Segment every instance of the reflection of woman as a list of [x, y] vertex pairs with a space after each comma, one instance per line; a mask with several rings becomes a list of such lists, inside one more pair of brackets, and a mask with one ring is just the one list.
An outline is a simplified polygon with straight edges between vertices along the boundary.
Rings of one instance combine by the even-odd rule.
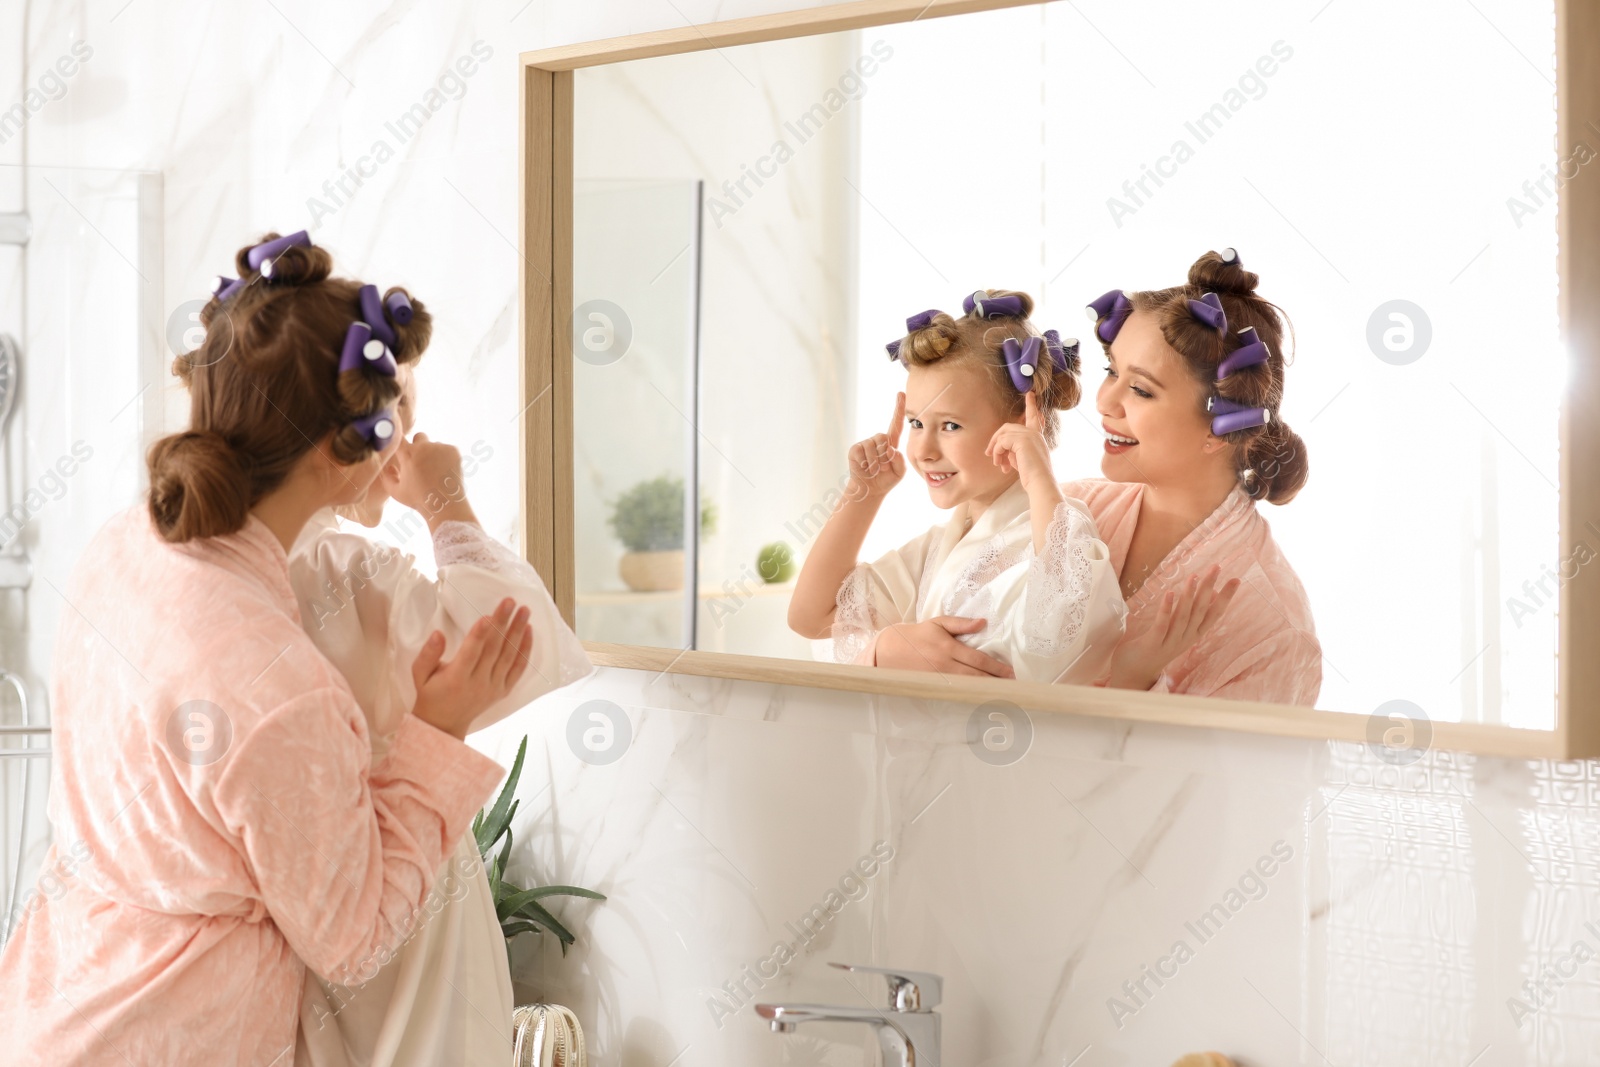
[[[897, 627], [931, 626], [948, 644], [947, 665], [913, 654], [907, 667], [1038, 680], [1090, 682], [1104, 670], [1121, 635], [1122, 606], [1106, 550], [1081, 504], [1062, 496], [1051, 469], [1049, 451], [1056, 433], [1056, 411], [1073, 408], [1080, 396], [1077, 344], [1037, 330], [1029, 319], [1033, 301], [1025, 294], [988, 289], [969, 295], [961, 319], [931, 310], [908, 319], [908, 334], [888, 349], [908, 370], [906, 392], [900, 395], [888, 432], [856, 444], [849, 453], [851, 487], [819, 535], [797, 583], [788, 614], [791, 627], [807, 637], [835, 636], [836, 660], [888, 664], [879, 654], [907, 650]], [[935, 506], [952, 511], [951, 519], [872, 563], [858, 563], [857, 554], [882, 501], [910, 464], [920, 475]], [[959, 631], [941, 627], [955, 616], [966, 616]], [[904, 453], [899, 450], [902, 429], [909, 425]]]
[[[1255, 294], [1257, 279], [1230, 249], [1203, 255], [1190, 269], [1187, 285], [1149, 292], [1108, 292], [1090, 307], [1110, 364], [1096, 399], [1106, 437], [1101, 478], [1067, 483], [1062, 492], [1087, 504], [1111, 553], [1128, 607], [1126, 634], [1116, 660], [1134, 666], [1104, 681], [1127, 688], [1303, 705], [1313, 705], [1321, 686], [1321, 653], [1304, 589], [1254, 502], [1288, 503], [1308, 477], [1305, 446], [1279, 416], [1284, 380], [1281, 321], [1276, 308]], [[1185, 604], [1195, 588], [1218, 577], [1242, 580], [1238, 593], [1215, 626], [1188, 645]]]

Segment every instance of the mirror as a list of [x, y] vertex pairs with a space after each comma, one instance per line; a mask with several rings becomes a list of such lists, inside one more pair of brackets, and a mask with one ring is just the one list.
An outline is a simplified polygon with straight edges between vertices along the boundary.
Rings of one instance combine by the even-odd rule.
[[[1559, 553], [1559, 414], [1567, 368], [1558, 336], [1557, 188], [1595, 156], [1586, 146], [1557, 154], [1551, 4], [1459, 12], [1350, 2], [1306, 12], [1257, 1], [1219, 8], [1167, 3], [1095, 11], [1049, 3], [584, 66], [572, 74], [574, 572], [577, 631], [589, 640], [828, 662], [840, 649], [790, 627], [796, 567], [817, 551], [820, 530], [848, 489], [851, 445], [889, 428], [896, 398], [917, 375], [884, 352], [924, 308], [962, 317], [962, 298], [982, 288], [1028, 293], [1033, 327], [1079, 338], [1080, 402], [1060, 414], [1050, 461], [1055, 483], [1139, 478], [1107, 448], [1106, 423], [1127, 434], [1133, 401], [1102, 400], [1108, 360], [1083, 307], [1108, 290], [1151, 291], [1181, 285], [1198, 256], [1231, 247], [1287, 321], [1278, 419], [1297, 433], [1309, 475], [1289, 503], [1246, 502], [1287, 563], [1249, 571], [1222, 621], [1190, 651], [1239, 658], [1218, 635], [1271, 611], [1302, 632], [1290, 587], [1301, 586], [1317, 653], [1261, 689], [1219, 693], [1367, 715], [1553, 729], [1556, 709], [1557, 598], [1600, 545], [1593, 525]], [[960, 515], [912, 466], [874, 514], [855, 558], [869, 565]], [[1099, 533], [1113, 577], [1162, 518], [1106, 521]], [[971, 564], [975, 543], [961, 533], [930, 535], [936, 557]], [[1031, 535], [1012, 540], [1012, 584], [1026, 587]], [[914, 565], [900, 578], [914, 611], [931, 602]], [[1098, 612], [1119, 583], [1072, 594]], [[1016, 592], [998, 578], [991, 592], [1016, 606]], [[1134, 376], [1131, 347], [1112, 391]], [[936, 450], [930, 469], [956, 465]]]

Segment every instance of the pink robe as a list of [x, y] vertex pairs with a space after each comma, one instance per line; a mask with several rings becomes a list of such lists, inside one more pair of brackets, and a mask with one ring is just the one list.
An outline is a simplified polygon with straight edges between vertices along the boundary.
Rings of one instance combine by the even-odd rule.
[[[1307, 597], [1299, 579], [1272, 538], [1269, 524], [1242, 489], [1237, 488], [1159, 564], [1127, 603], [1126, 638], [1146, 631], [1156, 615], [1162, 594], [1214, 563], [1222, 565], [1220, 583], [1238, 576], [1244, 582], [1224, 617], [1192, 648], [1169, 665], [1151, 691], [1308, 706], [1314, 705], [1322, 681], [1322, 658]], [[1089, 479], [1063, 484], [1062, 492], [1087, 504], [1118, 574], [1122, 573], [1138, 518], [1145, 483]]]
[[122, 1064], [288, 1065], [293, 1057], [305, 966], [352, 979], [397, 949], [420, 914], [441, 864], [505, 773], [498, 763], [412, 716], [401, 723], [385, 760], [373, 766], [366, 720], [348, 685], [303, 631], [285, 551], [271, 531], [253, 516], [238, 534], [174, 546], [160, 540], [142, 504], [113, 517], [85, 551], [67, 588], [52, 673], [54, 749], [49, 811], [54, 840], [40, 883], [0, 961], [0, 1026], [7, 1062], [61, 1065]]

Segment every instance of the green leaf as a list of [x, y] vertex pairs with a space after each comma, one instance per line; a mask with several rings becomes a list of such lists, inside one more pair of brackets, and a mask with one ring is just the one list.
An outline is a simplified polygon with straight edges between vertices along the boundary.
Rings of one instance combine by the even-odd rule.
[[530, 900], [523, 904], [514, 914], [518, 917], [530, 919], [542, 925], [554, 933], [565, 943], [569, 944], [575, 942], [575, 936], [558, 920], [548, 911], [536, 902]]
[[532, 922], [520, 920], [502, 924], [502, 931], [507, 940], [519, 934], [527, 932], [539, 932], [541, 928]]
[[541, 899], [546, 896], [555, 895], [562, 895], [582, 897], [588, 899], [603, 900], [607, 899], [604, 895], [595, 891], [579, 887], [560, 885], [553, 885], [528, 890], [529, 899]]
[[[519, 779], [525, 755], [528, 740], [526, 735], [519, 746], [518, 752], [504, 785], [485, 821], [484, 832], [478, 832], [475, 827], [475, 838], [481, 854], [487, 854], [504, 829], [509, 825], [509, 812]], [[493, 835], [484, 840], [484, 833], [488, 830], [495, 830]]]
[[514, 894], [502, 894], [496, 904], [498, 917], [503, 921], [509, 916], [519, 913], [525, 904], [553, 895], [577, 896], [600, 900], [607, 899], [602, 895], [591, 890], [568, 886], [545, 886], [518, 892]]
[[494, 873], [493, 880], [495, 884], [499, 883], [503, 877], [510, 853], [513, 846], [514, 836], [508, 828], [505, 835], [505, 842], [494, 862]]

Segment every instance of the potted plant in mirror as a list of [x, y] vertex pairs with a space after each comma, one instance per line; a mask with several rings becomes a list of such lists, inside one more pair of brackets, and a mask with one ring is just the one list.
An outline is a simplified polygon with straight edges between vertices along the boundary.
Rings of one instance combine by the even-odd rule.
[[[605, 896], [592, 890], [568, 885], [554, 885], [525, 889], [505, 879], [504, 874], [513, 842], [511, 823], [520, 802], [514, 798], [528, 743], [524, 736], [503, 789], [487, 812], [480, 810], [472, 825], [476, 845], [484, 863], [509, 957], [511, 940], [524, 933], [553, 934], [559, 941], [563, 956], [577, 938], [541, 901], [554, 896], [574, 896], [603, 901]], [[514, 1064], [544, 1067], [584, 1067], [586, 1059], [582, 1029], [571, 1010], [555, 1004], [531, 1004], [514, 1008]], [[503, 837], [504, 843], [491, 861], [490, 854]]]
[[[670, 591], [683, 589], [684, 580], [684, 523], [683, 506], [685, 487], [683, 479], [662, 476], [635, 484], [614, 503], [609, 525], [626, 550], [619, 562], [619, 573], [629, 588], [636, 591]], [[716, 509], [710, 502], [702, 502], [700, 517], [701, 536], [709, 536], [715, 529]]]

